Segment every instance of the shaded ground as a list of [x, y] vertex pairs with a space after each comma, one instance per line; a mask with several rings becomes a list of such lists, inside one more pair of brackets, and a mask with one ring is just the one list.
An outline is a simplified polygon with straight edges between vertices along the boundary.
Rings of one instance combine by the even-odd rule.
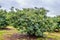
[[[57, 39], [49, 37], [47, 38], [41, 38], [33, 36], [27, 35], [18, 34], [16, 33], [17, 34], [13, 34], [10, 36], [6, 35], [4, 36], [5, 40], [57, 40]], [[58, 40], [60, 40], [59, 38]]]
[[4, 39], [5, 37], [5, 40], [36, 40], [37, 38], [38, 37], [28, 35], [24, 35], [18, 34], [14, 34], [10, 36], [10, 37], [6, 35], [5, 35]]
[[11, 27], [9, 27], [5, 29], [0, 29], [0, 40], [60, 40], [60, 33], [47, 33], [49, 32], [44, 33], [48, 36], [45, 38], [38, 38], [34, 36], [26, 35], [18, 34], [18, 32], [15, 28]]
[[1, 28], [0, 30], [13, 30], [10, 28]]

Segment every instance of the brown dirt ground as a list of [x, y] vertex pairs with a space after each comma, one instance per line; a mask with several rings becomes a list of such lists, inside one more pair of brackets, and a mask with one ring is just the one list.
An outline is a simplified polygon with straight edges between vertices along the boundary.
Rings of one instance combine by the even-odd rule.
[[16, 34], [18, 33], [14, 34], [10, 35], [12, 36], [4, 35], [4, 39], [7, 40], [36, 40], [37, 37], [28, 35]]

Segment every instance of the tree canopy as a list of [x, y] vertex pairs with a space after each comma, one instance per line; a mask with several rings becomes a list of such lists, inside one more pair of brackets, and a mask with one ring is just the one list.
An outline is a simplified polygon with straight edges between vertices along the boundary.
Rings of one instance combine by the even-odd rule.
[[[5, 27], [9, 25], [9, 26], [13, 26], [14, 27], [20, 31], [24, 32], [30, 35], [41, 36], [45, 35], [44, 34], [44, 32], [49, 32], [53, 31], [57, 28], [58, 29], [60, 29], [60, 16], [54, 17], [50, 17], [46, 16], [47, 12], [50, 12], [44, 8], [36, 8], [38, 7], [32, 8], [23, 8], [22, 10], [16, 9], [18, 8], [11, 7], [10, 11], [11, 10], [12, 11], [7, 12], [6, 10], [0, 9], [0, 28], [5, 28]], [[4, 27], [2, 27], [2, 26], [3, 26]]]

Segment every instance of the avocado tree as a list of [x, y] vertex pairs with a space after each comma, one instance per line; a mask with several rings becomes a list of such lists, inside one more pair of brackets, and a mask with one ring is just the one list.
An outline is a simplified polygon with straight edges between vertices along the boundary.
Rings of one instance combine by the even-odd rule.
[[15, 17], [16, 19], [14, 23], [13, 22], [13, 26], [19, 30], [23, 30], [21, 31], [25, 32], [30, 35], [40, 36], [43, 37], [45, 31], [46, 33], [47, 30], [45, 24], [45, 22], [44, 22], [46, 18], [46, 16], [47, 10], [46, 10], [43, 8], [36, 8], [38, 9], [34, 8], [30, 8], [32, 9], [29, 8], [28, 9], [24, 9], [17, 12], [16, 11], [17, 15], [16, 13], [17, 16]]
[[1, 16], [0, 17], [0, 28], [4, 28], [7, 27], [7, 23], [5, 17]]
[[56, 30], [59, 31], [60, 29], [60, 16], [54, 17], [57, 19], [55, 20], [57, 24]]
[[4, 28], [7, 27], [8, 23], [7, 25], [6, 16], [5, 18], [6, 14], [5, 16], [6, 11], [1, 9], [0, 12], [0, 28]]

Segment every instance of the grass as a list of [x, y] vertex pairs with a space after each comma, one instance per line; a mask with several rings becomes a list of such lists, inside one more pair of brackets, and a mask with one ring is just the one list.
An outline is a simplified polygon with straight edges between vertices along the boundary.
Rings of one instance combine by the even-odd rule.
[[47, 37], [48, 40], [48, 38], [51, 39], [56, 40], [60, 40], [60, 32], [56, 32], [50, 33], [47, 32], [45, 33]]
[[[45, 38], [37, 38], [37, 40], [60, 40], [60, 33], [55, 33], [57, 32], [53, 33], [49, 33], [47, 32], [45, 33], [47, 37]], [[4, 40], [3, 35], [7, 34], [10, 35], [16, 33], [18, 33], [18, 31], [14, 28], [10, 26], [7, 28], [13, 29], [11, 30], [0, 30], [0, 40]]]
[[18, 32], [16, 29], [10, 26], [7, 27], [12, 30], [0, 30], [0, 40], [4, 40], [3, 35], [7, 34], [10, 35]]

